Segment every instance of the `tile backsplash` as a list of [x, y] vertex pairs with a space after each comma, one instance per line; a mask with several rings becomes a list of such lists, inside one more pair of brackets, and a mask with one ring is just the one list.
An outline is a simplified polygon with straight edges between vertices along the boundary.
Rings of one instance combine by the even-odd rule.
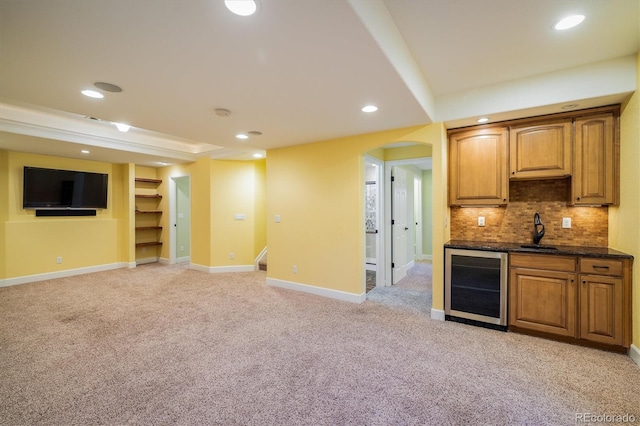
[[[533, 220], [534, 213], [538, 212], [545, 227], [545, 235], [540, 244], [603, 247], [608, 246], [608, 207], [580, 207], [566, 206], [571, 182], [568, 178], [549, 180], [515, 181], [509, 183], [509, 204], [505, 207], [495, 207], [451, 208], [451, 239], [490, 242], [510, 242], [524, 244], [532, 244]], [[562, 228], [562, 218], [571, 218], [571, 229]], [[485, 218], [485, 227], [478, 226], [478, 219], [481, 216]]]

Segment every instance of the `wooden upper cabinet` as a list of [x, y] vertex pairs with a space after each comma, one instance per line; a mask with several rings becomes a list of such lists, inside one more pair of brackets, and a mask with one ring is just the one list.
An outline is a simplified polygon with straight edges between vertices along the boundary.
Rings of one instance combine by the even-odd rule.
[[572, 172], [571, 132], [572, 128], [571, 119], [532, 125], [522, 125], [510, 127], [510, 179], [534, 179], [561, 178], [570, 176]]
[[507, 127], [502, 127], [480, 129], [451, 134], [449, 140], [450, 147], [449, 180], [449, 199], [450, 205], [506, 205], [508, 200]]
[[570, 205], [602, 205], [618, 203], [618, 187], [619, 177], [617, 151], [616, 118], [612, 112], [593, 116], [578, 117], [575, 121], [575, 165], [572, 180], [572, 193]]

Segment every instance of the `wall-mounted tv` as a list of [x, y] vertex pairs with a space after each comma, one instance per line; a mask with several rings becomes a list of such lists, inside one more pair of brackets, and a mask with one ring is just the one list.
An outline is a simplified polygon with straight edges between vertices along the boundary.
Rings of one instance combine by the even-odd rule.
[[107, 209], [108, 174], [76, 171], [50, 169], [24, 166], [23, 208], [28, 209]]

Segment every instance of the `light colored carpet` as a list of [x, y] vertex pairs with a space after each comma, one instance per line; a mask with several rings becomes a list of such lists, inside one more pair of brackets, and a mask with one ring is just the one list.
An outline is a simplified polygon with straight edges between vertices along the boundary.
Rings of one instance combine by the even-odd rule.
[[376, 287], [367, 294], [367, 300], [375, 303], [410, 311], [423, 317], [430, 318], [432, 299], [432, 294], [431, 290], [432, 284], [432, 267], [431, 263], [423, 262], [416, 262], [414, 266], [407, 272], [407, 276], [395, 285], [388, 287]]
[[178, 267], [155, 264], [0, 289], [0, 425], [180, 424], [265, 425], [505, 425], [574, 425], [576, 413], [609, 414], [632, 414], [640, 422], [640, 369], [627, 356], [515, 334], [429, 319], [426, 311], [370, 300], [358, 305], [265, 286], [266, 273], [208, 274]]

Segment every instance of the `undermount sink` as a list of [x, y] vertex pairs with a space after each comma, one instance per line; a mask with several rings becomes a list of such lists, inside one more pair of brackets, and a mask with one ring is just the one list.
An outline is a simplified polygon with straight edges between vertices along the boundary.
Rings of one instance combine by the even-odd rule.
[[547, 246], [531, 244], [529, 245], [521, 245], [521, 248], [531, 249], [542, 250], [557, 250], [557, 248], [552, 246]]

